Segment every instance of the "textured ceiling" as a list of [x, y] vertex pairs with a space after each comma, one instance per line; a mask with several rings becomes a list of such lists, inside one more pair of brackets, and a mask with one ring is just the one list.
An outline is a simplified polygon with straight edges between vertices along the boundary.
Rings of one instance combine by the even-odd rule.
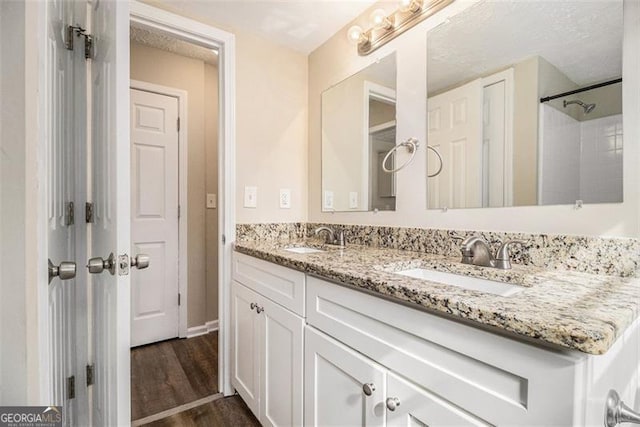
[[278, 44], [286, 46], [303, 53], [308, 54], [317, 48], [352, 20], [357, 17], [376, 1], [374, 0], [157, 0], [188, 16], [197, 16], [209, 22], [253, 33]]
[[463, 82], [485, 75], [538, 54], [554, 65], [575, 83], [581, 86], [621, 76], [622, 58], [623, 13], [621, 0], [487, 0], [455, 16], [428, 33], [428, 87], [430, 94]]
[[177, 54], [188, 57], [201, 60], [208, 64], [217, 65], [218, 59], [218, 55], [213, 52], [212, 49], [207, 48], [183, 41], [174, 37], [169, 36], [159, 31], [153, 31], [137, 27], [132, 25], [130, 29], [130, 41]]

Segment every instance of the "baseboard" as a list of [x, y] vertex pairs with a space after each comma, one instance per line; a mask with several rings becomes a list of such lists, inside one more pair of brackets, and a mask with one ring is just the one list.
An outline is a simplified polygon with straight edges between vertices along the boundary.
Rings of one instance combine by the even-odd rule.
[[212, 320], [214, 321], [210, 321], [206, 322], [207, 331], [210, 332], [218, 331], [219, 327], [219, 320]]
[[206, 334], [212, 332], [219, 330], [219, 320], [207, 321], [204, 325], [190, 327], [188, 328], [186, 338], [190, 338]]

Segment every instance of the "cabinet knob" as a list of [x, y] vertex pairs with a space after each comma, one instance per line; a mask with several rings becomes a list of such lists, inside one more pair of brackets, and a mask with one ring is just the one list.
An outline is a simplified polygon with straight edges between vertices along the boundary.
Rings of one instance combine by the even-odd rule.
[[257, 304], [252, 302], [250, 305], [250, 309], [253, 310], [257, 307]]
[[363, 393], [367, 396], [371, 396], [375, 390], [376, 388], [374, 384], [372, 383], [365, 383], [363, 386]]
[[256, 308], [256, 312], [259, 314], [264, 311], [264, 308], [260, 306], [257, 306]]
[[395, 411], [400, 404], [400, 402], [399, 398], [395, 397], [389, 397], [391, 398], [387, 398], [386, 403], [387, 409], [390, 411]]
[[605, 427], [614, 427], [621, 423], [629, 423], [640, 424], [640, 413], [634, 411], [624, 404], [615, 390], [610, 390], [607, 396], [604, 415], [604, 423]]

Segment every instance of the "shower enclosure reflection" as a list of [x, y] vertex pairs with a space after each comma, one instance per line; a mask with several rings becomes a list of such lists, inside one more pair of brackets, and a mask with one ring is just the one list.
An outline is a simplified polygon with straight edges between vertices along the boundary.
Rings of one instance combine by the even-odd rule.
[[623, 131], [622, 122], [622, 83], [620, 78], [609, 81], [542, 98], [540, 103], [539, 124], [539, 169], [540, 173], [538, 203], [545, 205], [570, 203], [577, 199], [587, 203], [622, 202], [622, 190]]
[[[483, 1], [430, 31], [427, 36], [428, 144], [438, 150], [444, 161], [442, 173], [428, 180], [428, 208], [468, 208], [558, 204], [622, 202], [622, 55], [623, 1], [583, 2], [575, 0], [560, 2]], [[439, 160], [427, 150], [428, 176], [439, 166]]]

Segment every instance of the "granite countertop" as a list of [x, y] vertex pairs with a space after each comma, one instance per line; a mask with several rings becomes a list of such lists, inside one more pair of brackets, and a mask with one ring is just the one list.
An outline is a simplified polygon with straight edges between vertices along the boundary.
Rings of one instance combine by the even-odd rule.
[[[491, 268], [463, 265], [456, 259], [410, 251], [350, 245], [343, 249], [326, 246], [324, 252], [307, 254], [292, 253], [283, 249], [294, 246], [315, 246], [318, 242], [292, 241], [236, 241], [235, 251], [334, 281], [376, 293], [447, 315], [494, 327], [547, 343], [595, 355], [604, 354], [634, 321], [640, 310], [640, 279], [588, 274], [570, 271], [550, 270], [514, 265], [513, 269], [506, 271]], [[525, 288], [508, 298], [496, 295], [399, 275], [393, 272], [420, 267], [517, 284]]]

